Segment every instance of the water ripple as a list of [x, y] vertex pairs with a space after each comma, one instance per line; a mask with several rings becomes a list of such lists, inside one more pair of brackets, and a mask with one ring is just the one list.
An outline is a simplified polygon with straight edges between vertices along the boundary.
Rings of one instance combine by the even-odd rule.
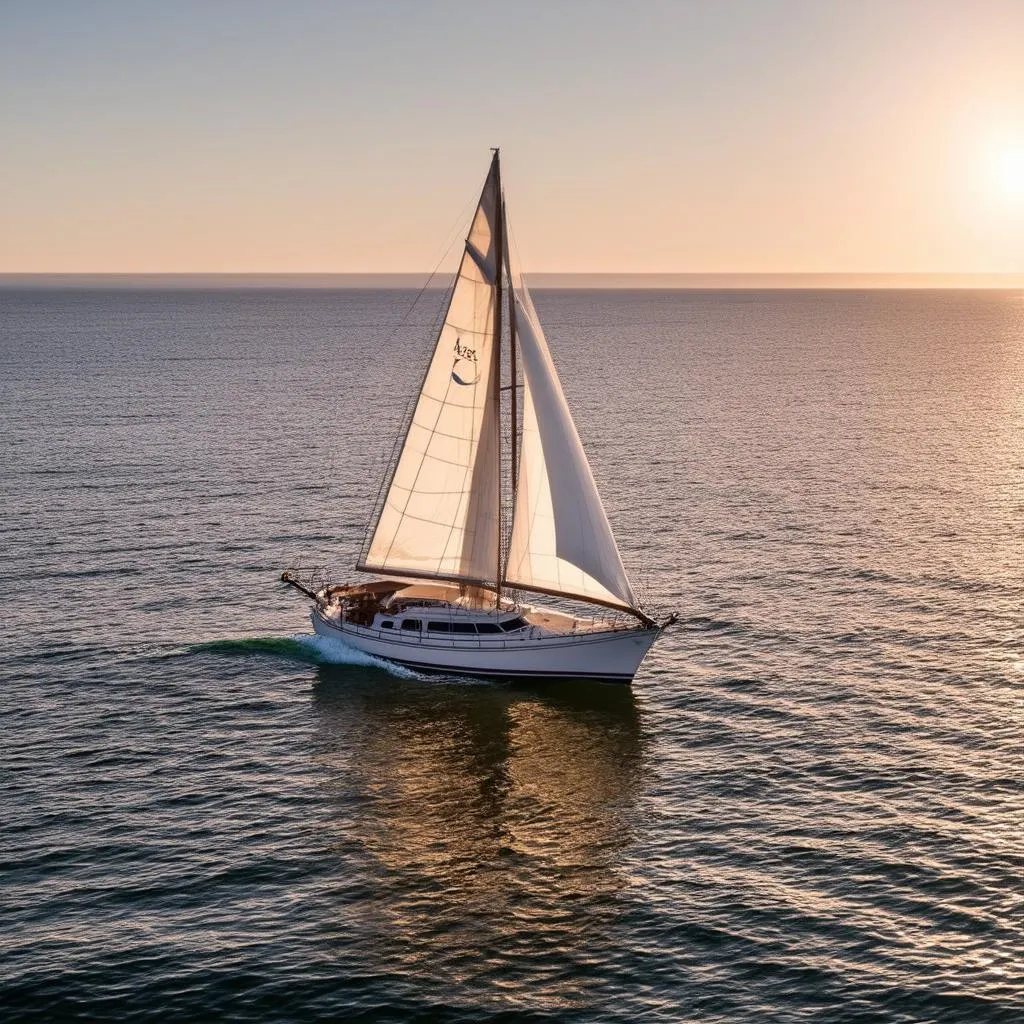
[[1024, 1019], [1022, 691], [1024, 686], [1020, 303], [1003, 293], [540, 293], [561, 373], [628, 565], [645, 566], [651, 603], [682, 612], [629, 689], [428, 681], [309, 634], [306, 610], [274, 582], [286, 564], [352, 563], [402, 403], [422, 369], [406, 338], [382, 330], [409, 301], [402, 293], [4, 293], [0, 419], [7, 456], [0, 479], [6, 620], [0, 746], [0, 1014], [4, 1020], [708, 1021], [1013, 1022]]

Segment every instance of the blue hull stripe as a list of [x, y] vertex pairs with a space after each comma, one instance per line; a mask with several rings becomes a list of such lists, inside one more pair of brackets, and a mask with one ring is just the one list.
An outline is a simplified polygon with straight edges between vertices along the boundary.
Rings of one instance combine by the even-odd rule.
[[457, 676], [506, 679], [514, 678], [549, 679], [573, 679], [625, 684], [631, 683], [634, 676], [626, 674], [599, 675], [574, 672], [562, 672], [552, 671], [542, 672], [505, 670], [507, 671], [465, 670], [391, 658], [380, 655], [373, 655], [383, 660], [393, 662], [402, 666], [435, 674]]

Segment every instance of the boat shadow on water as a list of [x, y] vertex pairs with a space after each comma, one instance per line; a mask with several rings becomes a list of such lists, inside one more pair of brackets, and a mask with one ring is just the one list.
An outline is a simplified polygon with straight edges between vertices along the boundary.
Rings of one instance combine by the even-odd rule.
[[504, 939], [526, 927], [542, 947], [546, 935], [562, 949], [584, 950], [606, 936], [622, 906], [617, 897], [628, 883], [622, 860], [632, 844], [644, 766], [644, 745], [640, 714], [630, 688], [557, 682], [547, 685], [431, 682], [381, 677], [381, 673], [320, 665], [312, 697], [318, 720], [314, 756], [323, 779], [324, 827], [346, 877], [354, 870], [365, 879], [373, 898], [345, 903], [337, 927], [387, 947], [406, 964], [414, 948], [418, 973], [430, 975], [455, 959], [502, 947]]

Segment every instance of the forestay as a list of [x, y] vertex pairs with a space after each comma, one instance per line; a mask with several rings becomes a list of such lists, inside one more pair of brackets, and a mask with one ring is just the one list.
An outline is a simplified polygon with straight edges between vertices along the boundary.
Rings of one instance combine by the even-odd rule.
[[497, 228], [500, 211], [500, 186], [495, 158], [474, 217], [448, 309], [386, 497], [360, 569], [383, 573], [400, 573], [497, 585], [499, 516], [498, 417], [494, 376], [496, 276], [499, 268]]

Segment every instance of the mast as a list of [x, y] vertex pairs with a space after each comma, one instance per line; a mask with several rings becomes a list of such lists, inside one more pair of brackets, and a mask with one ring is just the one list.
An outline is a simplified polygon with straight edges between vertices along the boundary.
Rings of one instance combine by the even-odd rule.
[[505, 244], [505, 221], [504, 204], [500, 176], [500, 148], [494, 148], [494, 162], [496, 203], [495, 228], [495, 275], [492, 382], [495, 407], [498, 413], [498, 428], [496, 432], [495, 455], [497, 462], [496, 478], [498, 490], [496, 507], [497, 511], [496, 590], [496, 607], [500, 610], [502, 591], [502, 528], [501, 495], [501, 348], [503, 259]]
[[515, 294], [511, 279], [511, 261], [509, 255], [508, 234], [504, 203], [502, 203], [502, 220], [504, 236], [504, 251], [505, 265], [509, 272], [510, 277], [508, 293], [508, 316], [510, 332], [509, 354], [510, 358], [510, 379], [509, 390], [511, 398], [511, 473], [513, 508], [518, 481], [518, 441], [517, 437], [518, 423], [516, 341]]

